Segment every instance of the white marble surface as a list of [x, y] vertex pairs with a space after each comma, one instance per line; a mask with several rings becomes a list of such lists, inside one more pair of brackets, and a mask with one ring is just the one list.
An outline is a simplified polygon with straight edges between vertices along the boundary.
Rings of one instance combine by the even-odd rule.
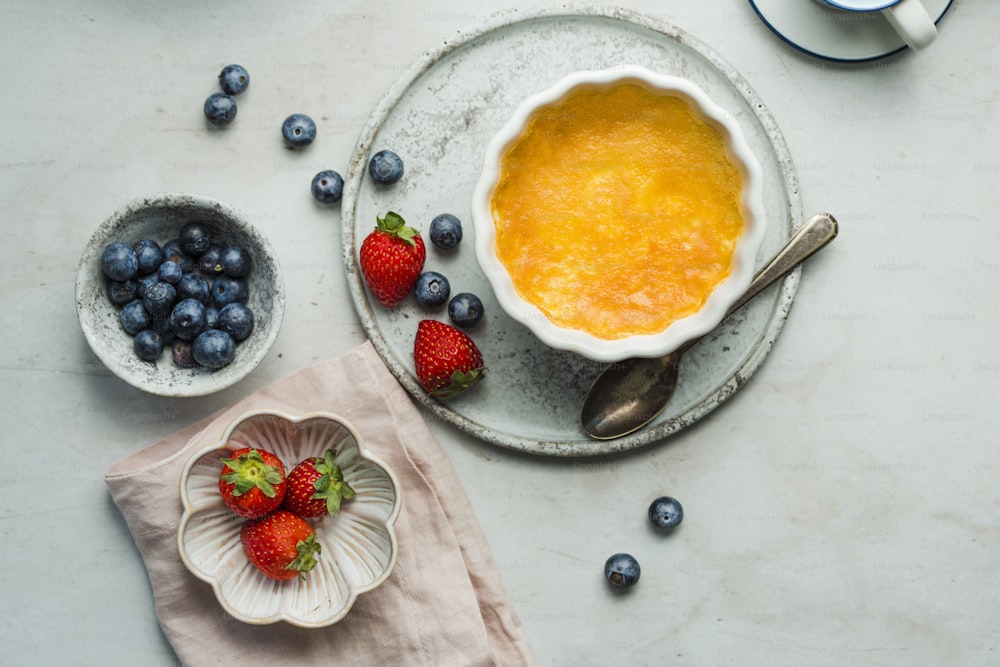
[[[810, 59], [775, 39], [744, 0], [693, 3], [633, 0], [624, 6], [676, 23], [737, 65], [776, 116], [796, 161], [805, 211], [830, 210], [842, 223], [841, 237], [806, 268], [790, 320], [760, 371], [733, 399], [691, 430], [626, 456], [582, 460], [542, 460], [486, 445], [437, 420], [430, 422], [466, 484], [541, 665], [984, 665], [1000, 663], [998, 555], [1000, 548], [996, 395], [1000, 373], [994, 338], [1000, 316], [997, 209], [1000, 180], [1000, 2], [956, 0], [932, 48], [870, 64], [842, 65]], [[127, 3], [84, 1], [0, 4], [1, 213], [7, 241], [0, 248], [0, 328], [4, 333], [0, 385], [6, 482], [1, 514], [3, 664], [174, 664], [177, 660], [158, 628], [144, 568], [101, 477], [113, 462], [273, 380], [363, 341], [340, 263], [340, 213], [313, 205], [307, 183], [319, 168], [343, 169], [371, 109], [412, 60], [513, 2], [347, 0], [293, 7], [288, 3]], [[199, 192], [241, 206], [271, 236], [284, 266], [289, 296], [284, 327], [270, 356], [250, 378], [222, 393], [199, 401], [147, 396], [104, 372], [78, 330], [72, 283], [80, 251], [96, 225], [130, 197], [156, 190]], [[232, 132], [206, 132], [200, 109], [219, 69], [230, 61], [246, 65], [253, 79]], [[645, 566], [640, 585], [627, 596], [610, 595], [600, 573], [606, 556], [628, 550]], [[644, 515], [649, 500], [665, 492], [682, 499], [687, 515], [680, 530], [665, 539], [649, 530]], [[293, 110], [312, 114], [320, 123], [320, 137], [307, 153], [293, 154], [281, 147], [278, 126]]]

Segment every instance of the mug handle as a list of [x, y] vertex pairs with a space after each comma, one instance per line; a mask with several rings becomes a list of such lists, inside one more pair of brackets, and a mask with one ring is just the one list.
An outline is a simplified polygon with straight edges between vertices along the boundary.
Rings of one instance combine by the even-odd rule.
[[881, 11], [890, 24], [909, 46], [915, 50], [919, 50], [929, 45], [937, 37], [937, 27], [927, 12], [920, 0], [904, 0]]

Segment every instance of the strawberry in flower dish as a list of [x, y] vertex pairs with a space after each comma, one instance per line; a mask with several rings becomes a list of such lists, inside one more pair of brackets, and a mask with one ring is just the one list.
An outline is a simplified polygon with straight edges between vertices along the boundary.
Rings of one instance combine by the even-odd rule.
[[261, 518], [245, 522], [240, 530], [240, 540], [249, 559], [259, 571], [269, 578], [280, 581], [298, 577], [304, 580], [307, 574], [317, 566], [317, 555], [322, 552], [322, 547], [316, 540], [315, 531], [309, 522], [294, 513], [284, 510], [278, 510]]
[[345, 480], [341, 468], [335, 461], [336, 453], [328, 448], [322, 457], [310, 457], [297, 464], [287, 476], [288, 489], [284, 501], [284, 508], [302, 517], [315, 518], [339, 514], [342, 501], [352, 499], [357, 493]]
[[278, 508], [284, 499], [287, 489], [284, 465], [276, 455], [268, 451], [249, 447], [245, 447], [236, 451], [228, 458], [222, 460], [223, 467], [219, 479], [219, 490], [227, 507], [240, 516], [251, 519], [262, 517]]

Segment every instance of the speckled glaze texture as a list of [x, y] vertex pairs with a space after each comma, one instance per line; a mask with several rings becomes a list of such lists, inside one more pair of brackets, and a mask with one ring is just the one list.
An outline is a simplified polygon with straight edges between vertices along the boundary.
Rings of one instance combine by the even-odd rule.
[[[532, 454], [573, 457], [624, 451], [654, 443], [700, 420], [737, 392], [759, 367], [778, 335], [792, 303], [800, 275], [798, 269], [720, 325], [684, 356], [677, 394], [660, 416], [645, 429], [614, 441], [590, 440], [580, 425], [579, 408], [590, 384], [606, 365], [569, 352], [551, 349], [502, 311], [475, 257], [472, 225], [465, 225], [466, 237], [458, 248], [447, 254], [429, 251], [425, 269], [447, 274], [453, 290], [474, 292], [483, 299], [486, 316], [470, 334], [482, 351], [489, 373], [477, 387], [445, 403], [425, 395], [414, 378], [412, 344], [418, 321], [425, 318], [447, 319], [441, 312], [420, 308], [411, 298], [393, 310], [383, 309], [366, 291], [357, 265], [357, 249], [380, 215], [394, 209], [424, 233], [435, 216], [446, 211], [471, 222], [471, 203], [486, 146], [523, 100], [573, 71], [608, 69], [628, 63], [693, 81], [738, 123], [763, 172], [763, 208], [768, 226], [755, 263], [775, 254], [802, 219], [798, 185], [789, 153], [773, 118], [747, 81], [708, 47], [672, 25], [620, 8], [577, 7], [502, 14], [427, 54], [396, 82], [373, 112], [352, 155], [343, 204], [343, 254], [351, 294], [365, 330], [389, 368], [412, 395], [438, 417], [487, 442]], [[365, 173], [369, 155], [385, 147], [397, 151], [407, 164], [407, 175], [392, 187], [376, 187]]]
[[[91, 349], [111, 372], [129, 384], [152, 394], [174, 397], [191, 397], [207, 395], [233, 385], [248, 374], [263, 360], [278, 334], [283, 317], [285, 298], [283, 278], [272, 245], [237, 209], [218, 201], [197, 195], [161, 193], [135, 199], [114, 213], [97, 228], [84, 250], [78, 268], [76, 282], [76, 307], [81, 327]], [[101, 252], [108, 243], [119, 241], [130, 244], [144, 238], [151, 238], [161, 244], [176, 237], [184, 223], [200, 220], [208, 225], [216, 242], [239, 244], [249, 251], [252, 269], [247, 279], [250, 295], [247, 305], [254, 312], [254, 330], [248, 338], [236, 346], [236, 356], [228, 366], [217, 370], [180, 368], [173, 363], [168, 348], [157, 363], [142, 361], [133, 353], [132, 340], [119, 324], [119, 311], [106, 296], [106, 281], [100, 267]]]
[[[392, 471], [366, 451], [356, 430], [339, 416], [320, 412], [294, 416], [264, 410], [249, 412], [235, 419], [225, 432], [222, 441], [196, 453], [182, 471], [180, 490], [184, 511], [178, 531], [178, 546], [183, 563], [194, 575], [211, 584], [217, 598], [228, 613], [243, 622], [260, 625], [284, 621], [300, 627], [313, 628], [331, 625], [344, 618], [360, 595], [379, 586], [388, 578], [396, 562], [397, 542], [393, 527], [401, 507], [399, 486]], [[260, 573], [246, 556], [239, 538], [243, 520], [232, 513], [223, 502], [218, 487], [223, 458], [236, 449], [246, 446], [262, 447], [280, 457], [288, 471], [300, 460], [323, 455], [328, 448], [336, 452], [335, 461], [357, 495], [343, 503], [340, 514], [311, 521], [322, 549], [317, 566], [302, 579], [275, 581]]]

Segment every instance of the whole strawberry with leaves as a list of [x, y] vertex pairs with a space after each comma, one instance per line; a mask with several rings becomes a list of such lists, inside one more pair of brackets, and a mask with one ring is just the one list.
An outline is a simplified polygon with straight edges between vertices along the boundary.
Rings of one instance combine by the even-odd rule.
[[284, 580], [299, 577], [305, 580], [305, 574], [317, 566], [317, 555], [321, 553], [323, 547], [316, 540], [315, 531], [309, 522], [294, 513], [280, 509], [261, 518], [245, 522], [241, 528], [240, 537], [245, 553], [258, 570], [270, 578], [277, 580]]
[[360, 270], [369, 288], [383, 306], [391, 308], [400, 303], [410, 292], [421, 272], [426, 258], [426, 248], [419, 231], [406, 225], [404, 219], [397, 213], [389, 211], [384, 217], [377, 217], [377, 227], [363, 240], [359, 253]]
[[240, 516], [250, 519], [261, 517], [278, 508], [284, 499], [287, 489], [285, 471], [282, 461], [274, 454], [262, 449], [246, 447], [234, 451], [228, 458], [222, 459], [223, 468], [220, 473], [219, 488], [224, 503], [234, 512]]
[[440, 321], [427, 319], [419, 322], [414, 344], [414, 360], [417, 379], [421, 386], [431, 395], [440, 398], [449, 398], [464, 391], [483, 378], [486, 371], [481, 352], [469, 336], [457, 329]]
[[335, 452], [329, 448], [322, 457], [310, 457], [298, 463], [287, 475], [288, 490], [283, 503], [284, 508], [302, 517], [313, 518], [338, 514], [343, 500], [348, 500], [356, 495], [355, 491], [345, 480], [340, 466], [335, 463]]

